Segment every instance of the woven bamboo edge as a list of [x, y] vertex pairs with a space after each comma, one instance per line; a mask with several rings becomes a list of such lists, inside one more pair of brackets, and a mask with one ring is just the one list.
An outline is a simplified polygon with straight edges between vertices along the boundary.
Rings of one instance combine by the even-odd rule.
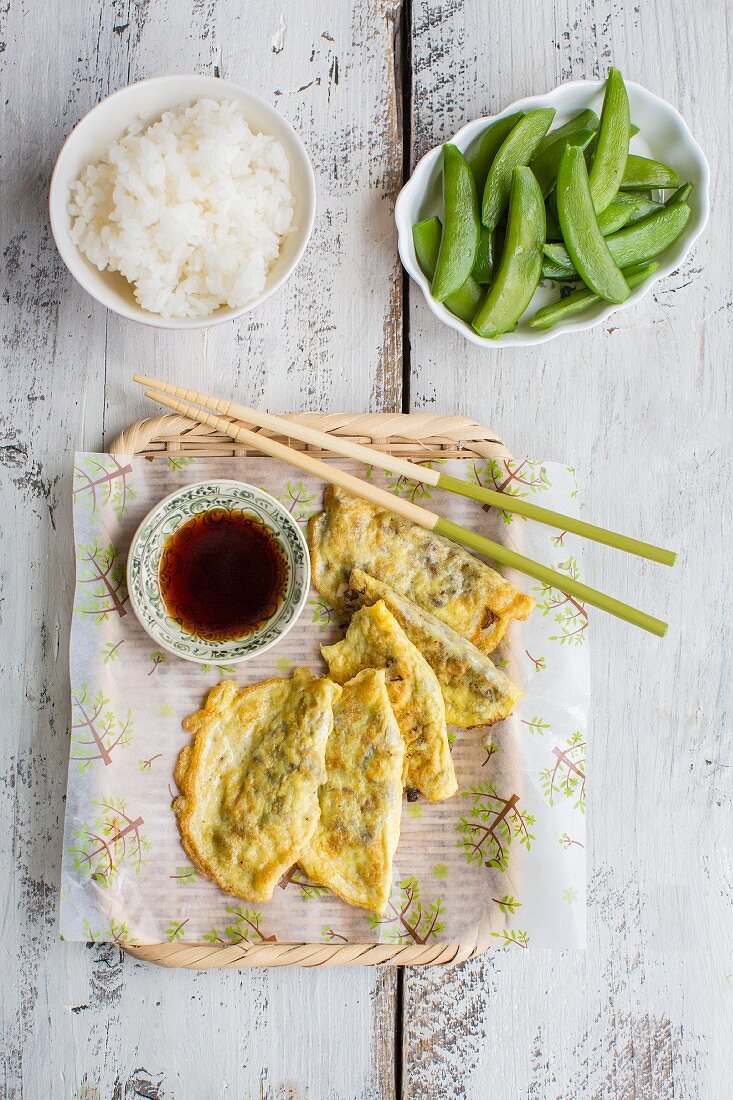
[[[213, 969], [288, 966], [310, 967], [367, 965], [378, 966], [443, 966], [460, 964], [486, 951], [491, 945], [490, 930], [483, 922], [473, 936], [461, 942], [400, 945], [377, 943], [328, 944], [299, 942], [284, 943], [215, 945], [204, 943], [161, 943], [141, 945], [122, 944], [123, 949], [135, 959], [171, 968]], [[512, 457], [499, 435], [468, 418], [443, 416], [427, 413], [410, 414], [302, 413], [288, 414], [285, 418], [391, 453], [404, 455], [417, 461], [469, 456], [499, 460]], [[109, 447], [109, 453], [158, 455], [174, 453], [192, 457], [213, 457], [246, 456], [260, 453], [191, 420], [174, 414], [139, 421], [126, 428]], [[289, 438], [275, 436], [295, 448], [319, 455], [326, 453]]]

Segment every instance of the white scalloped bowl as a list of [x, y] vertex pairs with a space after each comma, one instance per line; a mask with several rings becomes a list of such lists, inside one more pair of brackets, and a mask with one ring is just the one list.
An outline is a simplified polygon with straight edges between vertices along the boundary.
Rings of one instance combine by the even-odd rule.
[[[240, 85], [207, 75], [185, 74], [150, 78], [125, 87], [104, 99], [81, 120], [68, 136], [58, 155], [50, 186], [49, 206], [52, 231], [59, 253], [76, 281], [103, 306], [126, 318], [160, 329], [198, 329], [224, 323], [248, 313], [263, 302], [281, 286], [297, 267], [311, 235], [315, 212], [315, 178], [307, 152], [292, 126], [276, 109]], [[113, 141], [121, 137], [138, 116], [153, 122], [164, 112], [202, 98], [236, 101], [254, 131], [273, 135], [285, 149], [290, 166], [290, 185], [294, 198], [294, 228], [284, 239], [277, 259], [268, 273], [263, 291], [241, 308], [221, 307], [206, 317], [164, 317], [142, 308], [134, 298], [132, 285], [118, 272], [101, 271], [89, 261], [71, 238], [71, 217], [68, 211], [71, 186], [86, 166], [100, 160]]]
[[[470, 326], [432, 298], [429, 283], [417, 262], [412, 237], [412, 226], [420, 220], [442, 213], [441, 162], [442, 145], [436, 146], [421, 159], [398, 196], [395, 209], [399, 253], [405, 269], [420, 288], [431, 312], [440, 320], [477, 345], [490, 348], [524, 347], [543, 343], [563, 334], [582, 331], [600, 324], [618, 309], [633, 306], [659, 281], [680, 266], [705, 227], [709, 213], [709, 164], [678, 111], [670, 104], [634, 82], [626, 81], [632, 120], [641, 130], [631, 141], [631, 151], [667, 163], [678, 170], [681, 182], [691, 181], [694, 186], [689, 202], [692, 213], [683, 233], [657, 260], [659, 268], [645, 283], [633, 290], [622, 306], [600, 302], [579, 319], [562, 324], [548, 331], [532, 330], [527, 323], [537, 309], [559, 298], [557, 284], [542, 283], [515, 331], [495, 340], [480, 337]], [[496, 115], [482, 117], [468, 123], [449, 140], [464, 152], [489, 123], [520, 110], [525, 111], [541, 107], [553, 107], [556, 111], [553, 128], [560, 125], [584, 108], [591, 107], [600, 115], [605, 81], [576, 81], [560, 85], [548, 94], [518, 100]]]

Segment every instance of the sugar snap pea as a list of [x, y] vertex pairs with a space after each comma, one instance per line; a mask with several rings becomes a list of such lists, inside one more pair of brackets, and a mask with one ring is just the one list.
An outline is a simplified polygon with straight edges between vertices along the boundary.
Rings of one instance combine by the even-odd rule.
[[543, 194], [546, 197], [554, 186], [556, 181], [561, 157], [566, 144], [572, 144], [584, 149], [589, 145], [594, 136], [594, 131], [589, 129], [581, 129], [559, 139], [547, 147], [543, 153], [533, 159], [530, 165], [537, 179]]
[[604, 236], [608, 236], [627, 224], [632, 224], [648, 214], [660, 209], [662, 205], [635, 193], [619, 193], [609, 206], [597, 216], [599, 225]]
[[489, 285], [493, 280], [496, 263], [496, 238], [497, 230], [489, 230], [481, 226], [479, 244], [472, 272], [473, 277], [480, 285]]
[[543, 108], [529, 111], [515, 126], [500, 147], [489, 170], [483, 194], [482, 211], [482, 223], [489, 229], [495, 229], [509, 201], [510, 192], [513, 185], [513, 169], [518, 166], [527, 165], [534, 155], [538, 145], [547, 132], [555, 114], [554, 109]]
[[573, 267], [568, 267], [557, 264], [549, 257], [543, 253], [542, 272], [542, 278], [553, 280], [570, 281], [577, 281], [579, 277], [577, 273]]
[[679, 176], [676, 171], [663, 163], [629, 153], [620, 186], [620, 190], [624, 191], [631, 190], [660, 189], [676, 188], [679, 184]]
[[591, 194], [595, 210], [599, 212], [609, 205], [618, 190], [622, 180], [627, 159], [630, 133], [629, 103], [624, 81], [618, 68], [611, 67], [605, 90], [597, 141], [589, 176]]
[[626, 225], [632, 216], [633, 208], [630, 204], [624, 203], [621, 199], [617, 197], [601, 212], [597, 216], [598, 225], [604, 237]]
[[545, 235], [545, 209], [540, 189], [532, 170], [525, 166], [515, 166], [512, 175], [505, 243], [496, 277], [473, 321], [474, 330], [483, 337], [496, 338], [514, 329], [534, 294], [539, 280], [542, 264], [542, 245]]
[[464, 156], [456, 146], [449, 143], [443, 146], [443, 171], [444, 225], [431, 293], [439, 301], [443, 301], [462, 286], [470, 274], [474, 263], [479, 239], [480, 220], [476, 187], [473, 174]]
[[548, 202], [546, 204], [546, 240], [551, 241], [561, 241], [562, 235], [556, 215], [556, 207]]
[[[442, 232], [441, 222], [438, 217], [433, 217], [420, 222], [413, 226], [413, 240], [418, 263], [428, 279], [432, 281], [439, 252]], [[446, 308], [467, 323], [471, 322], [484, 296], [484, 290], [470, 275], [464, 284], [444, 301]]]
[[693, 185], [691, 182], [687, 182], [676, 190], [666, 201], [667, 206], [677, 203], [686, 202], [693, 189]]
[[[587, 308], [603, 300], [586, 287], [582, 287], [559, 301], [539, 309], [529, 322], [529, 327], [547, 330], [568, 319], [587, 310]], [[648, 263], [627, 269], [623, 272], [628, 285], [632, 289], [640, 284], [660, 266], [656, 263]]]
[[518, 112], [509, 116], [502, 118], [491, 124], [482, 132], [473, 144], [467, 159], [473, 172], [477, 187], [478, 195], [482, 196], [485, 183], [489, 170], [499, 148], [516, 124], [523, 116], [523, 112]]
[[582, 149], [568, 144], [564, 149], [559, 169], [556, 189], [559, 221], [566, 247], [575, 268], [590, 289], [604, 299], [617, 304], [622, 302], [628, 297], [629, 289], [622, 273], [610, 254], [596, 218], [589, 184], [589, 180]]
[[[623, 269], [649, 260], [658, 255], [673, 243], [683, 231], [691, 213], [690, 208], [686, 203], [676, 203], [660, 208], [634, 224], [627, 226], [606, 238], [607, 247], [614, 261]], [[543, 252], [555, 269], [558, 265], [570, 276], [575, 269], [569, 253], [562, 244], [544, 244]]]
[[548, 133], [540, 142], [535, 153], [535, 159], [543, 154], [548, 147], [560, 139], [569, 137], [581, 130], [590, 130], [596, 132], [599, 125], [598, 115], [591, 109], [584, 109], [565, 123]]

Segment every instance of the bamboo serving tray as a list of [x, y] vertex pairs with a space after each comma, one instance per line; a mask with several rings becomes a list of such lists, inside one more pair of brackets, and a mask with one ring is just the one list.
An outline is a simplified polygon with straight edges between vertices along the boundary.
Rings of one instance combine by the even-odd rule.
[[[307, 966], [365, 965], [443, 965], [465, 961], [485, 951], [492, 941], [487, 930], [461, 942], [400, 945], [377, 943], [326, 944], [301, 942], [227, 945], [166, 943], [122, 947], [135, 958], [169, 967], [205, 968], [236, 968], [292, 965]], [[415, 461], [477, 456], [486, 459], [506, 459], [512, 456], [498, 435], [469, 419], [428, 414], [394, 414], [306, 413], [290, 415], [286, 418], [392, 454], [404, 455]], [[133, 423], [118, 436], [108, 449], [111, 454], [178, 454], [193, 457], [249, 456], [259, 453], [180, 415], [166, 415]], [[292, 447], [319, 455], [324, 452], [289, 438], [275, 436]]]

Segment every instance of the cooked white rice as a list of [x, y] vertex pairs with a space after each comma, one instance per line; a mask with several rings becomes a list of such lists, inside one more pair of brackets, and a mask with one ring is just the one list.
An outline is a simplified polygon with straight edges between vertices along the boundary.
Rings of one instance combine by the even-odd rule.
[[69, 211], [73, 220], [71, 236], [80, 249], [100, 270], [119, 271], [133, 286], [136, 300], [144, 309], [168, 317], [205, 317], [221, 306], [242, 307], [262, 292], [268, 272], [278, 256], [283, 238], [293, 227], [293, 196], [289, 186], [289, 165], [284, 148], [272, 135], [252, 133], [237, 103], [203, 99], [192, 105], [167, 112], [153, 125], [139, 121], [111, 145], [99, 163], [87, 167], [73, 185]]

